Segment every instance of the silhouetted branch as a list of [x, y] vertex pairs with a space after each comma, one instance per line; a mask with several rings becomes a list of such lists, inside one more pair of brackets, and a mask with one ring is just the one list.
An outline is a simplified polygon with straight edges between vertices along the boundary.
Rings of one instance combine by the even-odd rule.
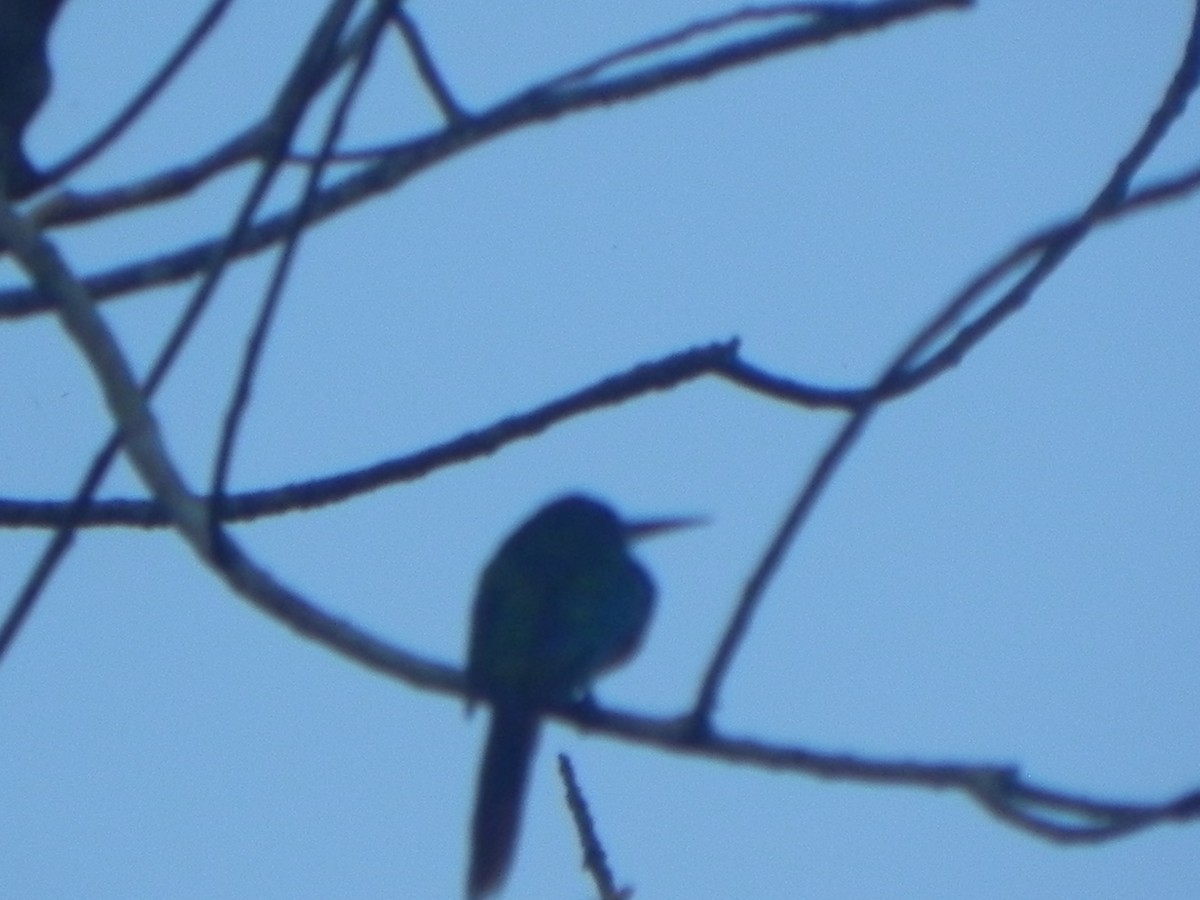
[[[426, 168], [508, 132], [614, 103], [631, 101], [777, 55], [884, 28], [930, 12], [970, 6], [969, 0], [899, 0], [864, 7], [832, 3], [820, 17], [808, 9], [797, 24], [780, 25], [748, 38], [733, 26], [743, 24], [734, 17], [724, 27], [740, 33], [719, 44], [607, 78], [577, 84], [574, 75], [556, 76], [485, 111], [449, 122], [440, 130], [378, 151], [377, 161], [323, 189], [311, 207], [311, 221], [321, 221], [378, 194], [391, 191]], [[173, 283], [193, 277], [207, 266], [224, 242], [224, 238], [204, 241], [82, 279], [93, 300], [103, 300], [149, 287]], [[257, 222], [233, 247], [237, 258], [255, 253], [285, 239], [298, 215], [295, 207]], [[46, 312], [50, 306], [32, 290], [0, 290], [0, 319]], [[71, 202], [52, 199], [36, 220], [47, 228], [72, 215]], [[228, 142], [219, 157], [224, 164], [234, 160], [233, 147], [244, 153], [250, 135], [261, 133], [259, 127], [248, 129], [239, 140]], [[208, 156], [206, 165], [194, 164], [184, 168], [193, 188], [196, 174], [214, 175], [216, 154]], [[154, 176], [155, 194], [165, 197], [172, 174]], [[145, 187], [132, 189], [128, 197], [149, 195]], [[762, 9], [756, 9], [750, 19], [762, 19]]]
[[[243, 521], [324, 506], [391, 485], [415, 480], [446, 466], [465, 463], [496, 452], [511, 443], [534, 437], [555, 425], [581, 414], [623, 403], [650, 392], [670, 389], [704, 375], [728, 376], [745, 384], [765, 376], [737, 357], [737, 341], [697, 347], [637, 366], [557, 399], [420, 451], [364, 468], [304, 482], [227, 496], [222, 506], [222, 522]], [[168, 515], [155, 501], [119, 499], [92, 502], [81, 519], [81, 524], [162, 527], [170, 524]], [[62, 523], [70, 505], [62, 502], [0, 499], [0, 527], [54, 527]], [[790, 382], [792, 401], [816, 407], [829, 397], [824, 391]], [[784, 389], [775, 379], [768, 379], [771, 385], [763, 391], [774, 396]]]
[[128, 129], [182, 68], [195, 51], [214, 29], [221, 17], [228, 9], [233, 0], [215, 0], [196, 23], [177, 49], [128, 104], [99, 134], [62, 162], [48, 169], [45, 175], [45, 181], [51, 184], [79, 168], [100, 154]]
[[[971, 326], [971, 339], [977, 341], [1022, 306], [1090, 232], [1096, 223], [1119, 212], [1135, 175], [1183, 111], [1200, 78], [1200, 4], [1197, 4], [1188, 40], [1172, 82], [1138, 138], [1116, 166], [1082, 216], [1044, 243], [1026, 274]], [[704, 674], [688, 725], [698, 737], [709, 729], [719, 690], [769, 583], [824, 490], [867, 425], [879, 402], [875, 398], [855, 409], [815, 465], [747, 581]], [[880, 395], [903, 375], [924, 350], [966, 314], [976, 295], [968, 291], [957, 296], [916, 333], [876, 381]]]
[[[35, 283], [31, 289], [0, 291], [0, 317], [57, 312], [92, 366], [119, 429], [95, 458], [73, 502], [0, 501], [0, 517], [6, 524], [54, 527], [56, 534], [0, 634], [0, 657], [80, 524], [172, 525], [237, 594], [300, 635], [371, 669], [422, 689], [467, 696], [463, 671], [403, 649], [325, 609], [273, 577], [216, 525], [325, 505], [487, 455], [575, 416], [711, 375], [802, 408], [844, 410], [846, 421], [807, 477], [743, 590], [688, 712], [658, 719], [585, 705], [547, 710], [548, 715], [575, 726], [669, 751], [824, 778], [959, 792], [1011, 826], [1056, 843], [1104, 842], [1154, 825], [1200, 819], [1200, 789], [1157, 804], [1106, 801], [1032, 784], [1011, 764], [918, 762], [829, 753], [724, 734], [713, 716], [720, 687], [771, 579], [828, 483], [880, 405], [928, 382], [951, 366], [1024, 305], [1095, 227], [1197, 190], [1200, 170], [1132, 192], [1132, 180], [1187, 104], [1200, 71], [1200, 12], [1172, 82], [1145, 127], [1083, 213], [1023, 241], [946, 302], [867, 388], [821, 389], [754, 366], [740, 358], [736, 341], [699, 347], [654, 360], [458, 438], [370, 467], [298, 484], [223, 497], [239, 414], [290, 256], [304, 228], [393, 188], [428, 167], [509, 131], [607, 104], [630, 101], [778, 55], [886, 26], [937, 10], [967, 7], [965, 0], [911, 0], [871, 5], [801, 3], [748, 9], [708, 19], [602, 56], [477, 114], [464, 111], [449, 93], [416, 27], [400, 5], [377, 0], [376, 16], [343, 39], [355, 2], [333, 2], [267, 117], [213, 153], [128, 187], [88, 198], [64, 193], [23, 218], [0, 202], [0, 239]], [[212, 499], [220, 515], [209, 516], [209, 499], [189, 492], [160, 439], [147, 400], [169, 369], [230, 261], [278, 244], [284, 247], [222, 436]], [[290, 147], [297, 124], [323, 86], [347, 63], [365, 73], [384, 14], [396, 20], [422, 81], [448, 120], [438, 131], [381, 149], [341, 155], [365, 161], [357, 171], [324, 189], [318, 185], [355, 87], [352, 82], [312, 168], [309, 188], [293, 209], [255, 221], [279, 167], [301, 158]], [[39, 229], [96, 218], [182, 195], [229, 168], [252, 160], [262, 168], [226, 235], [82, 280], [73, 275]], [[199, 285], [145, 385], [139, 385], [92, 301], [198, 276]], [[209, 30], [227, 4], [216, 2], [165, 68], [119, 118], [69, 164], [97, 151], [135, 118]], [[121, 445], [155, 498], [149, 501], [90, 499]], [[581, 798], [573, 801], [595, 871], [606, 871]], [[1007, 278], [1016, 282], [987, 306], [983, 299]]]
[[415, 67], [422, 81], [447, 122], [453, 122], [465, 119], [467, 115], [463, 108], [455, 99], [440, 72], [415, 22], [403, 7], [402, 0], [391, 0], [393, 8], [392, 16], [411, 56]]
[[583, 864], [585, 869], [591, 873], [602, 900], [622, 900], [631, 896], [632, 892], [618, 889], [607, 861], [607, 855], [596, 831], [594, 822], [569, 757], [564, 752], [557, 755], [560, 775], [564, 786], [568, 808], [571, 813], [583, 852]]
[[925, 762], [873, 758], [849, 754], [826, 752], [726, 735], [715, 727], [697, 735], [693, 713], [658, 718], [588, 706], [553, 710], [549, 715], [588, 731], [609, 734], [665, 750], [778, 771], [791, 771], [823, 779], [960, 792], [1003, 821], [1036, 836], [1059, 843], [1100, 843], [1157, 825], [1193, 821], [1200, 818], [1200, 790], [1189, 791], [1160, 803], [1132, 803], [1102, 800], [1040, 786], [1023, 778], [1017, 765], [989, 763]]
[[[214, 538], [219, 536], [213, 529], [207, 504], [197, 506], [179, 477], [160, 440], [146, 404], [164, 378], [206, 307], [229, 258], [228, 248], [235, 244], [265, 196], [279, 163], [265, 165], [247, 195], [227, 237], [155, 361], [143, 386], [138, 387], [111, 333], [96, 312], [87, 291], [62, 262], [54, 248], [29, 220], [18, 217], [5, 206], [0, 244], [8, 245], [36, 282], [38, 291], [59, 307], [66, 326], [91, 365], [110, 406], [117, 427], [92, 460], [65, 517], [28, 576], [0, 626], [0, 662], [4, 658], [52, 574], [71, 545], [79, 514], [86, 508], [123, 443], [137, 471], [175, 525], [202, 558], [215, 563]], [[309, 45], [277, 99], [279, 146], [286, 147], [313, 93], [314, 71], [322, 64], [353, 8], [355, 0], [335, 0], [310, 38]], [[170, 493], [159, 493], [156, 484]]]
[[339, 139], [353, 103], [358, 94], [389, 15], [388, 4], [378, 2], [375, 13], [368, 21], [370, 39], [366, 42], [328, 122], [319, 155], [306, 180], [297, 218], [276, 262], [257, 317], [247, 343], [218, 439], [210, 485], [209, 504], [212, 514], [209, 523], [214, 530], [213, 543], [217, 543], [217, 530], [222, 527], [226, 485], [240, 424], [248, 407], [251, 387], [258, 370], [266, 340], [283, 294], [283, 289], [307, 221], [307, 215], [318, 189], [328, 155]]

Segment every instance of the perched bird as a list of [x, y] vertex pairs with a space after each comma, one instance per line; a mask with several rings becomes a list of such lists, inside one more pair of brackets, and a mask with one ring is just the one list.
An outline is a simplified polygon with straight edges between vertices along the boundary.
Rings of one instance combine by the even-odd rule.
[[50, 28], [64, 0], [0, 0], [0, 177], [7, 197], [20, 199], [35, 191], [41, 184], [41, 174], [30, 164], [23, 147], [24, 130], [50, 92], [51, 73], [46, 48]]
[[508, 873], [517, 837], [523, 796], [539, 730], [539, 707], [581, 701], [597, 674], [624, 661], [635, 651], [649, 623], [656, 590], [646, 570], [630, 553], [630, 540], [698, 523], [692, 518], [624, 523], [607, 504], [574, 494], [554, 501], [534, 514], [504, 541], [481, 575], [472, 615], [467, 675], [471, 695], [491, 702], [492, 718], [480, 768], [471, 831], [471, 853], [466, 894], [474, 900], [496, 891]]

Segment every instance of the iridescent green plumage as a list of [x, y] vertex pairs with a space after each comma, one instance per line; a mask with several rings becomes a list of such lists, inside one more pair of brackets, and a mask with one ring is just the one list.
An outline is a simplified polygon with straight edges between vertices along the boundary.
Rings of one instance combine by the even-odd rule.
[[538, 708], [582, 699], [595, 675], [622, 662], [635, 651], [650, 620], [655, 590], [647, 571], [629, 552], [629, 539], [690, 524], [686, 519], [626, 524], [606, 505], [583, 496], [567, 496], [544, 507], [507, 538], [482, 573], [473, 610], [467, 673], [471, 693], [492, 703], [492, 720], [481, 766], [472, 826], [468, 897], [479, 898], [498, 888], [509, 867], [518, 829], [521, 803], [538, 732]]

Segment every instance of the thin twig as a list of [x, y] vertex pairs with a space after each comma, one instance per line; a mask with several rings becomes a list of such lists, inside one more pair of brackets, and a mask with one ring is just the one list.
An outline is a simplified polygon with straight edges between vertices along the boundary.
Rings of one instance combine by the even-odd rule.
[[[325, 159], [340, 137], [347, 117], [371, 64], [374, 52], [388, 16], [387, 5], [379, 3], [371, 22], [370, 39], [364, 46], [329, 121], [318, 159], [310, 169], [297, 215], [274, 268], [257, 317], [248, 340], [219, 436], [210, 485], [211, 528], [218, 529], [222, 527], [227, 480], [240, 425], [247, 409], [252, 385], [260, 363], [266, 340], [283, 294], [284, 287], [325, 168]], [[284, 155], [285, 145], [280, 144], [276, 166]], [[326, 51], [334, 47], [332, 34]]]
[[[1172, 82], [1138, 138], [1112, 171], [1085, 212], [1074, 224], [1045, 245], [1027, 273], [981, 318], [976, 340], [1024, 305], [1034, 293], [1101, 220], [1116, 213], [1128, 195], [1132, 179], [1181, 114], [1200, 77], [1200, 3], [1197, 3], [1189, 37]], [[710, 727], [718, 692], [773, 576], [831, 478], [843, 462], [879, 405], [874, 399], [853, 412], [813, 468], [747, 582], [703, 676], [691, 717], [691, 726], [700, 736]], [[929, 321], [884, 369], [876, 384], [882, 398], [895, 380], [901, 379], [920, 354], [966, 313], [975, 296], [961, 293]]]

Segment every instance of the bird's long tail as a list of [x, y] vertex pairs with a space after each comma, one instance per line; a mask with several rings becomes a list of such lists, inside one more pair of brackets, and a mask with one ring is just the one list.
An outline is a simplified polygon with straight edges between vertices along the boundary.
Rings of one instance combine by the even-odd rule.
[[535, 712], [525, 707], [509, 707], [497, 705], [493, 710], [488, 736], [480, 768], [471, 832], [471, 854], [468, 881], [468, 897], [477, 900], [495, 891], [503, 881], [510, 866], [519, 828], [523, 796], [538, 736], [539, 722]]

